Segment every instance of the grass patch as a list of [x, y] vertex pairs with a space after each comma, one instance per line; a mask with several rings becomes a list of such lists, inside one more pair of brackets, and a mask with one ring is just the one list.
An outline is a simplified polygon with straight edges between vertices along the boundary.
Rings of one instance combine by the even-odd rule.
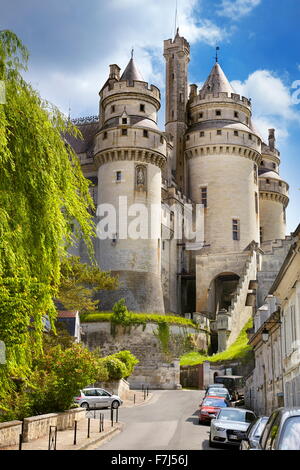
[[204, 361], [215, 362], [237, 359], [242, 359], [246, 358], [249, 352], [252, 348], [248, 343], [248, 337], [246, 331], [247, 329], [252, 327], [252, 318], [250, 318], [244, 326], [239, 335], [233, 344], [226, 350], [220, 353], [217, 353], [211, 356], [210, 356], [194, 351], [189, 352], [181, 356], [180, 365], [184, 366], [187, 365], [195, 365], [203, 363]]
[[[130, 324], [138, 325], [142, 325], [148, 323], [155, 323], [159, 324], [161, 323], [165, 323], [182, 326], [191, 327], [199, 329], [198, 325], [191, 320], [184, 318], [172, 315], [147, 314], [130, 312]], [[111, 321], [113, 314], [112, 312], [94, 312], [96, 313], [81, 314], [80, 319], [82, 323], [91, 322], [98, 322]]]

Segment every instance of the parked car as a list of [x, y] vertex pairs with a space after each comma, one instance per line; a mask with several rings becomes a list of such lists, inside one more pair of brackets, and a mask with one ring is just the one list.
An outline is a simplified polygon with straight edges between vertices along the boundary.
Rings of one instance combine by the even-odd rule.
[[226, 375], [224, 376], [216, 376], [215, 378], [215, 382], [221, 384], [222, 384], [228, 389], [230, 394], [233, 398], [233, 400], [238, 400], [242, 398], [244, 398], [244, 390], [245, 386], [244, 377], [242, 376]]
[[230, 402], [224, 398], [223, 397], [207, 396], [200, 405], [199, 414], [199, 424], [212, 421], [210, 420], [214, 418], [215, 418], [217, 414], [221, 408], [228, 407], [230, 406]]
[[300, 450], [300, 407], [294, 407], [292, 408], [280, 408], [274, 411], [267, 422], [258, 444], [258, 450]]
[[222, 383], [216, 383], [212, 384], [209, 384], [206, 388], [206, 393], [208, 389], [211, 388], [223, 388], [226, 386]]
[[112, 394], [105, 390], [100, 388], [85, 388], [79, 392], [78, 396], [74, 398], [75, 403], [79, 404], [81, 407], [89, 409], [90, 408], [94, 409], [95, 408], [102, 408], [109, 407], [118, 408], [123, 402], [119, 396]]
[[206, 393], [205, 396], [217, 396], [226, 398], [230, 402], [232, 398], [227, 389], [223, 387], [218, 387], [220, 388], [209, 388]]
[[254, 412], [246, 409], [236, 408], [221, 408], [215, 419], [211, 420], [209, 443], [211, 447], [216, 447], [221, 444], [230, 445], [240, 445], [240, 443], [245, 436], [249, 426], [257, 417]]
[[263, 417], [256, 418], [258, 419], [252, 423], [251, 424], [248, 429], [245, 437], [241, 442], [240, 446], [240, 450], [254, 450], [258, 448], [260, 438], [267, 422], [269, 418], [265, 416], [261, 416]]

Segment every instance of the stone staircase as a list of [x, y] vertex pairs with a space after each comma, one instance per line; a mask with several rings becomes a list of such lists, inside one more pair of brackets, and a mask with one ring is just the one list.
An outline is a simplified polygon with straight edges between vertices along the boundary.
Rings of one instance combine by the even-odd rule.
[[251, 281], [255, 281], [257, 277], [257, 253], [254, 245], [247, 259], [235, 293], [233, 297], [228, 311], [224, 310], [220, 310], [217, 315], [216, 328], [218, 332], [218, 353], [226, 349], [235, 341], [246, 322], [251, 317], [254, 305], [248, 305], [251, 298], [255, 300], [255, 289], [250, 289]]

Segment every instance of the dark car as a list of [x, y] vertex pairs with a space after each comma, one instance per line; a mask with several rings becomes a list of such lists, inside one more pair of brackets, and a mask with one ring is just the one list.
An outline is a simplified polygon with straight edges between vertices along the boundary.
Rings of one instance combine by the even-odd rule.
[[199, 414], [199, 424], [212, 421], [210, 419], [214, 419], [221, 408], [229, 407], [230, 406], [230, 402], [224, 398], [223, 397], [207, 396], [200, 405]]
[[266, 424], [258, 445], [258, 450], [300, 450], [300, 407], [284, 408], [285, 407], [274, 410]]
[[230, 394], [233, 398], [233, 400], [238, 400], [242, 398], [244, 398], [244, 390], [245, 386], [244, 377], [242, 376], [227, 375], [225, 376], [219, 376], [215, 377], [215, 382], [219, 384], [223, 384], [229, 391]]
[[240, 445], [240, 450], [253, 450], [257, 449], [261, 435], [269, 418], [265, 416], [263, 416], [258, 418], [252, 423], [251, 424], [248, 429], [245, 437], [242, 441]]

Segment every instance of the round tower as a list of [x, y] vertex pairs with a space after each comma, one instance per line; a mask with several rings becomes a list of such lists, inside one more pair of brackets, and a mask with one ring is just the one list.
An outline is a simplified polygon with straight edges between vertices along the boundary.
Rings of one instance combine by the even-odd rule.
[[286, 234], [286, 216], [285, 212], [289, 201], [288, 194], [289, 185], [279, 176], [280, 153], [275, 147], [275, 129], [269, 129], [269, 134], [268, 145], [262, 142], [262, 157], [259, 169], [259, 186], [260, 208], [260, 239], [261, 243], [271, 240], [280, 239], [284, 239]]
[[[197, 310], [215, 314], [219, 308], [229, 308], [230, 299], [245, 266], [245, 252], [252, 241], [259, 242], [259, 212], [258, 167], [261, 157], [261, 140], [251, 124], [251, 101], [235, 93], [219, 64], [217, 62], [199, 93], [196, 85], [192, 85], [188, 107], [189, 126], [186, 133], [185, 152], [188, 163], [188, 174], [191, 199], [205, 206], [205, 221], [204, 230], [206, 247], [197, 258]], [[223, 290], [225, 292], [221, 300], [218, 293]]]
[[115, 210], [116, 224], [110, 227], [109, 238], [103, 239], [104, 225], [100, 230], [100, 255], [99, 264], [101, 268], [119, 276], [120, 286], [118, 291], [109, 293], [107, 297], [101, 296], [101, 308], [110, 309], [115, 301], [124, 296], [128, 309], [139, 312], [164, 312], [160, 265], [161, 249], [161, 221], [160, 217], [161, 195], [161, 170], [166, 161], [166, 139], [157, 126], [157, 112], [160, 107], [160, 90], [153, 85], [149, 86], [143, 79], [132, 57], [121, 78], [119, 66], [114, 65], [110, 66], [110, 76], [100, 92], [100, 111], [101, 127], [95, 138], [95, 159], [98, 165], [98, 216], [105, 216], [105, 204], [111, 205]]

